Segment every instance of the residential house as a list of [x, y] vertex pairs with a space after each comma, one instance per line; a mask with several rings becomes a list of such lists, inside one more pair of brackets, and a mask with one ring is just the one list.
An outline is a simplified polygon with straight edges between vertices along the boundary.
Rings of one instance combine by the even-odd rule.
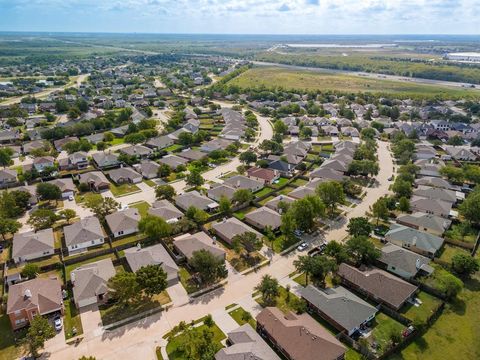
[[205, 233], [206, 232], [201, 231], [194, 234], [193, 235], [188, 233], [178, 236], [173, 239], [173, 244], [176, 250], [183, 256], [188, 260], [191, 259], [195, 252], [202, 250], [207, 251], [220, 258], [225, 259], [226, 257], [226, 252], [217, 244], [215, 240]]
[[207, 196], [212, 199], [218, 202], [219, 202], [222, 197], [225, 197], [230, 200], [232, 199], [236, 189], [232, 187], [225, 184], [218, 184], [216, 185], [212, 185], [212, 186], [207, 192]]
[[62, 198], [64, 199], [68, 199], [72, 196], [74, 196], [77, 191], [77, 189], [74, 183], [73, 182], [72, 178], [59, 178], [47, 182], [50, 184], [52, 184], [60, 188], [62, 194]]
[[277, 308], [273, 307], [267, 307], [260, 312], [256, 317], [257, 323], [257, 331], [263, 337], [268, 339], [275, 349], [281, 353], [287, 359], [292, 360], [296, 359], [309, 360], [339, 360], [344, 359], [346, 350], [345, 346], [308, 314], [295, 314], [291, 312], [285, 314]]
[[245, 233], [250, 232], [257, 236], [258, 239], [262, 239], [262, 235], [258, 232], [249, 226], [232, 216], [231, 218], [217, 222], [212, 227], [216, 235], [217, 235], [222, 239], [229, 244], [232, 244], [233, 239], [236, 235], [240, 235]]
[[283, 203], [287, 205], [291, 204], [296, 200], [286, 195], [279, 195], [265, 203], [265, 206], [281, 214], [282, 210], [280, 204]]
[[146, 179], [150, 179], [158, 177], [158, 170], [161, 166], [159, 164], [151, 160], [143, 160], [138, 164], [133, 165], [133, 168], [139, 173]]
[[43, 140], [32, 140], [34, 141], [27, 142], [22, 145], [24, 155], [25, 154], [29, 154], [33, 152], [34, 151], [41, 150], [46, 151], [51, 147], [48, 143]]
[[4, 144], [5, 143], [13, 143], [20, 139], [21, 133], [19, 130], [13, 129], [11, 130], [4, 130], [0, 131], [0, 143]]
[[397, 311], [409, 300], [414, 297], [418, 289], [418, 287], [407, 282], [383, 270], [376, 268], [372, 268], [362, 271], [349, 265], [343, 263], [339, 265], [338, 274], [342, 279], [342, 282], [371, 298]]
[[253, 226], [258, 229], [265, 230], [267, 227], [274, 231], [280, 227], [281, 223], [281, 215], [275, 211], [268, 207], [263, 206], [245, 215], [245, 221], [249, 224]]
[[120, 165], [120, 162], [117, 155], [110, 152], [97, 152], [99, 153], [94, 153], [92, 156], [95, 166], [99, 169], [104, 169], [116, 167]]
[[416, 196], [412, 196], [410, 203], [410, 207], [413, 212], [424, 212], [446, 218], [450, 218], [453, 203], [440, 200]]
[[218, 204], [214, 201], [205, 196], [200, 194], [198, 191], [195, 190], [176, 196], [174, 200], [176, 205], [181, 209], [185, 211], [192, 206], [197, 208], [201, 210], [210, 211], [217, 208]]
[[71, 169], [79, 170], [87, 168], [89, 165], [88, 154], [85, 152], [81, 151], [70, 154], [65, 158], [63, 158], [58, 160], [60, 170], [73, 170]]
[[178, 167], [182, 165], [186, 165], [188, 163], [188, 159], [183, 158], [176, 155], [170, 154], [165, 156], [158, 160], [159, 163], [168, 165], [171, 169], [175, 170]]
[[416, 179], [415, 182], [415, 186], [419, 186], [422, 185], [426, 186], [435, 187], [446, 189], [453, 189], [453, 186], [446, 180], [442, 178], [438, 177], [421, 177], [423, 178]]
[[235, 190], [242, 189], [246, 189], [252, 191], [250, 192], [255, 192], [263, 188], [264, 187], [264, 183], [260, 181], [255, 180], [242, 175], [236, 175], [224, 180], [224, 184], [229, 186], [235, 189]]
[[5, 168], [0, 170], [0, 187], [2, 188], [14, 185], [17, 183], [17, 171], [13, 169], [7, 169]]
[[142, 181], [142, 175], [136, 172], [133, 168], [127, 167], [122, 167], [120, 168], [114, 169], [109, 171], [108, 174], [111, 180], [117, 184], [121, 184], [128, 183], [134, 184], [138, 183]]
[[295, 166], [289, 163], [282, 160], [274, 160], [269, 163], [268, 168], [278, 172], [281, 176], [289, 177], [293, 176], [294, 170], [295, 170]]
[[114, 238], [116, 238], [132, 234], [138, 232], [138, 224], [141, 217], [139, 213], [138, 209], [132, 207], [124, 210], [113, 212], [115, 213], [110, 214], [105, 217], [106, 222]]
[[272, 184], [272, 183], [280, 178], [280, 172], [272, 169], [264, 168], [252, 167], [247, 170], [247, 177], [257, 181], [262, 182], [265, 184]]
[[415, 213], [401, 215], [396, 218], [396, 223], [403, 225], [441, 237], [445, 231], [449, 228], [451, 224], [451, 220], [446, 219], [435, 215], [421, 212], [413, 212]]
[[233, 141], [225, 139], [217, 138], [218, 139], [213, 139], [201, 145], [200, 150], [204, 152], [209, 153], [215, 150], [226, 150], [229, 145], [233, 144]]
[[189, 161], [201, 160], [208, 156], [203, 152], [197, 150], [187, 149], [189, 150], [184, 150], [178, 153], [177, 153], [179, 157], [181, 157]]
[[[453, 204], [457, 202], [457, 192], [447, 189], [432, 187], [421, 185], [420, 184], [417, 188], [413, 190], [413, 195], [415, 196], [444, 201], [449, 202]], [[463, 192], [458, 194], [460, 194], [464, 196]]]
[[444, 239], [426, 232], [420, 231], [410, 227], [397, 224], [392, 224], [389, 231], [385, 235], [386, 240], [398, 246], [403, 247], [415, 252], [432, 258], [436, 255], [443, 245]]
[[142, 145], [133, 145], [126, 147], [119, 150], [120, 153], [130, 156], [144, 159], [152, 155], [153, 153], [152, 149]]
[[414, 278], [418, 273], [425, 274], [430, 274], [433, 272], [433, 268], [429, 264], [431, 260], [428, 258], [421, 255], [398, 246], [392, 243], [388, 243], [381, 250], [381, 256], [378, 260], [385, 265], [387, 270], [406, 279]]
[[468, 149], [464, 147], [449, 146], [445, 146], [444, 148], [448, 155], [450, 155], [453, 159], [461, 161], [476, 161], [477, 157], [477, 156]]
[[15, 263], [19, 263], [44, 257], [50, 256], [54, 254], [54, 237], [52, 228], [48, 228], [34, 232], [32, 231], [14, 234], [12, 245], [12, 258]]
[[34, 158], [33, 163], [33, 167], [34, 167], [36, 171], [41, 172], [48, 168], [50, 168], [54, 167], [55, 159], [51, 156], [40, 156], [42, 157], [38, 157]]
[[174, 143], [173, 139], [165, 135], [166, 136], [161, 136], [153, 138], [151, 138], [147, 141], [145, 145], [150, 148], [158, 150], [161, 150], [173, 145]]
[[376, 308], [341, 286], [333, 288], [320, 289], [312, 285], [309, 285], [300, 289], [301, 296], [307, 303], [308, 309], [312, 312], [316, 313], [339, 331], [345, 331], [350, 337], [365, 325], [374, 319], [378, 310]]
[[343, 172], [338, 171], [331, 168], [321, 166], [311, 172], [309, 177], [312, 178], [317, 178], [324, 179], [327, 181], [342, 181], [346, 178], [343, 174]]
[[10, 320], [12, 329], [16, 330], [28, 325], [36, 315], [44, 316], [56, 313], [63, 314], [64, 310], [62, 295], [62, 290], [60, 281], [56, 278], [37, 278], [10, 286], [9, 288], [6, 312]]
[[104, 243], [104, 233], [97, 217], [91, 216], [81, 219], [80, 221], [64, 227], [64, 235], [65, 241], [69, 254], [85, 251], [90, 247], [100, 245]]
[[57, 151], [61, 152], [66, 144], [73, 142], [77, 142], [80, 140], [76, 137], [75, 136], [71, 137], [67, 137], [60, 139], [54, 141], [54, 146]]
[[183, 213], [179, 210], [171, 203], [167, 200], [161, 200], [155, 201], [152, 205], [152, 207], [148, 209], [148, 214], [162, 218], [168, 223], [175, 223], [183, 217]]
[[91, 189], [98, 192], [108, 190], [110, 186], [110, 183], [103, 173], [100, 171], [91, 171], [93, 172], [84, 173], [79, 175], [79, 182], [80, 184], [84, 183], [89, 185], [90, 189]]
[[116, 274], [114, 266], [111, 259], [107, 258], [99, 261], [82, 265], [75, 269], [70, 273], [70, 277], [73, 287], [74, 300], [77, 308], [81, 308], [89, 305], [105, 303], [108, 299], [108, 280]]

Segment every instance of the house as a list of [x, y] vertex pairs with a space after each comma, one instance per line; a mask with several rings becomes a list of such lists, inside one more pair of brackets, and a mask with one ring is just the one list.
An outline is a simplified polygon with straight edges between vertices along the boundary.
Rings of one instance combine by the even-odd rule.
[[212, 228], [218, 236], [229, 244], [232, 244], [233, 239], [236, 235], [240, 235], [245, 233], [250, 232], [256, 235], [258, 239], [262, 239], [262, 235], [255, 230], [234, 217], [232, 217], [226, 220], [222, 220], [214, 224]]
[[214, 201], [205, 196], [200, 194], [198, 191], [195, 190], [176, 196], [174, 200], [176, 205], [181, 209], [185, 211], [192, 206], [197, 208], [201, 210], [209, 211], [217, 208], [218, 204]]
[[436, 199], [431, 199], [423, 197], [416, 196], [414, 195], [410, 200], [410, 207], [413, 212], [424, 212], [435, 215], [445, 218], [449, 218], [451, 214], [452, 203]]
[[435, 130], [448, 131], [451, 129], [451, 126], [449, 122], [444, 120], [431, 120], [430, 123], [433, 127]]
[[172, 154], [168, 154], [157, 161], [161, 164], [165, 164], [167, 165], [172, 169], [174, 170], [178, 167], [182, 165], [186, 165], [188, 162], [188, 160], [184, 158]]
[[233, 141], [225, 139], [217, 138], [218, 139], [213, 139], [201, 145], [200, 150], [207, 153], [211, 152], [215, 150], [223, 150], [227, 149], [228, 146], [234, 143]]
[[255, 180], [242, 175], [236, 175], [224, 180], [224, 184], [229, 186], [235, 189], [235, 190], [242, 189], [246, 189], [252, 191], [250, 192], [255, 192], [263, 188], [264, 187], [264, 183], [260, 181]]
[[295, 200], [302, 199], [307, 196], [316, 194], [315, 188], [314, 188], [304, 185], [305, 186], [300, 186], [294, 190], [289, 193], [288, 192], [288, 196], [295, 199]]
[[274, 231], [280, 227], [281, 223], [281, 215], [275, 211], [268, 207], [264, 206], [255, 210], [245, 215], [245, 221], [249, 224], [253, 226], [258, 229], [265, 230], [267, 227]]
[[16, 170], [8, 169], [5, 168], [0, 170], [0, 187], [7, 187], [11, 185], [13, 185], [17, 183], [17, 172]]
[[68, 249], [69, 254], [85, 251], [90, 247], [100, 245], [104, 243], [104, 233], [97, 217], [91, 216], [82, 219], [75, 223], [64, 227], [64, 233], [65, 243]]
[[161, 136], [153, 138], [150, 138], [145, 144], [147, 147], [158, 150], [164, 149], [168, 147], [173, 145], [174, 143], [173, 139], [165, 135], [166, 136]]
[[447, 189], [451, 189], [453, 188], [451, 184], [446, 180], [442, 178], [438, 177], [423, 177], [415, 180], [415, 185], [418, 186], [422, 185], [427, 186], [440, 188]]
[[137, 208], [129, 208], [124, 210], [113, 212], [115, 213], [110, 214], [105, 217], [106, 222], [114, 238], [132, 234], [138, 232], [138, 224], [141, 217]]
[[127, 167], [122, 167], [110, 171], [107, 173], [111, 180], [117, 184], [129, 183], [134, 184], [138, 183], [142, 181], [142, 175], [136, 172], [133, 168]]
[[321, 166], [310, 173], [310, 178], [319, 178], [324, 179], [327, 181], [342, 181], [346, 178], [345, 177], [342, 172], [326, 167]]
[[378, 260], [385, 265], [387, 270], [406, 279], [414, 278], [419, 272], [423, 274], [430, 274], [433, 272], [433, 268], [429, 265], [430, 259], [421, 255], [398, 246], [392, 243], [385, 245], [381, 250], [381, 256]]
[[189, 161], [200, 160], [205, 158], [208, 156], [205, 153], [197, 150], [187, 149], [189, 150], [184, 150], [176, 154], [179, 156]]
[[324, 161], [320, 167], [322, 169], [327, 169], [336, 171], [342, 173], [346, 173], [348, 170], [349, 164], [348, 164], [344, 162], [339, 159], [332, 159], [334, 158]]
[[418, 288], [418, 287], [407, 282], [383, 270], [375, 268], [370, 268], [363, 271], [349, 265], [343, 263], [339, 265], [338, 274], [342, 279], [342, 282], [350, 287], [383, 304], [397, 311], [409, 300], [413, 298]]
[[60, 170], [70, 170], [74, 169], [79, 170], [87, 168], [89, 165], [88, 154], [85, 152], [81, 151], [70, 154], [65, 158], [63, 158], [58, 160]]
[[343, 359], [346, 351], [345, 346], [308, 314], [301, 314], [297, 315], [291, 312], [285, 314], [277, 308], [273, 307], [267, 307], [260, 312], [256, 317], [257, 323], [257, 332], [263, 337], [269, 340], [275, 349], [281, 353], [286, 359], [293, 360], [297, 359], [306, 360], [338, 360]]
[[301, 297], [306, 300], [309, 311], [317, 313], [321, 317], [340, 331], [345, 331], [350, 337], [363, 326], [374, 319], [378, 310], [376, 308], [341, 286], [333, 288], [320, 289], [312, 285], [309, 285], [300, 289]]
[[392, 224], [389, 231], [385, 235], [385, 240], [386, 240], [398, 246], [403, 247], [423, 255], [433, 258], [441, 248], [444, 242], [443, 238], [421, 231], [415, 229], [410, 227], [397, 224]]
[[150, 265], [160, 265], [167, 275], [167, 280], [168, 286], [175, 285], [179, 280], [178, 273], [179, 269], [175, 262], [161, 243], [149, 247], [141, 248], [139, 243], [137, 246], [125, 250], [125, 257], [130, 268], [133, 272], [137, 272], [141, 268]]
[[414, 188], [413, 195], [415, 196], [444, 201], [449, 202], [453, 204], [457, 202], [457, 196], [456, 192], [451, 190], [420, 185], [415, 190]]
[[9, 288], [6, 312], [10, 320], [12, 329], [16, 330], [28, 325], [32, 321], [34, 317], [39, 315], [43, 316], [56, 313], [63, 314], [64, 310], [62, 295], [62, 290], [60, 281], [56, 278], [35, 278], [35, 279], [12, 285]]
[[220, 349], [215, 355], [215, 360], [240, 360], [244, 359], [273, 360], [280, 360], [280, 358], [251, 326], [247, 323], [228, 333], [227, 344], [230, 346]]
[[87, 141], [95, 145], [99, 143], [104, 141], [105, 133], [95, 133], [84, 137]]
[[133, 145], [126, 147], [119, 150], [120, 153], [125, 154], [129, 156], [141, 158], [146, 158], [152, 155], [153, 153], [152, 149], [142, 145]]
[[57, 151], [61, 152], [66, 144], [73, 142], [77, 142], [80, 140], [76, 137], [74, 136], [72, 137], [66, 137], [62, 139], [55, 140], [54, 142], [54, 146]]
[[259, 182], [263, 182], [265, 184], [271, 184], [276, 180], [280, 178], [280, 174], [279, 171], [272, 169], [264, 168], [252, 167], [247, 170], [247, 177], [251, 179], [255, 180]]
[[476, 161], [477, 157], [477, 156], [470, 151], [470, 150], [463, 147], [447, 146], [444, 147], [445, 150], [453, 159], [463, 161]]
[[336, 137], [339, 135], [339, 131], [337, 127], [335, 126], [330, 125], [326, 125], [321, 127], [322, 131], [328, 136], [332, 136]]
[[52, 228], [47, 228], [49, 229], [40, 230], [36, 232], [31, 231], [22, 233], [16, 233], [13, 238], [12, 249], [12, 258], [15, 263], [19, 263], [44, 257], [50, 256], [54, 254], [54, 237]]
[[13, 129], [15, 130], [4, 130], [0, 131], [0, 143], [11, 143], [15, 142], [20, 139], [21, 133], [19, 130]]
[[24, 155], [25, 154], [29, 154], [34, 151], [41, 150], [46, 151], [51, 147], [48, 143], [43, 140], [36, 140], [28, 142], [22, 144], [22, 146]]
[[359, 137], [360, 135], [359, 131], [355, 128], [351, 126], [344, 126], [343, 128], [342, 126], [340, 132], [341, 130], [342, 135], [346, 136], [355, 137]]
[[148, 214], [162, 218], [168, 223], [175, 223], [183, 217], [183, 213], [167, 200], [161, 200], [155, 201], [152, 205], [152, 207], [148, 209]]
[[79, 182], [80, 184], [84, 183], [89, 185], [90, 189], [94, 191], [100, 192], [101, 191], [108, 190], [110, 186], [110, 183], [103, 173], [99, 171], [91, 171], [93, 172], [84, 173], [79, 175]]
[[265, 203], [265, 206], [279, 213], [280, 215], [282, 212], [281, 205], [282, 203], [288, 205], [294, 202], [296, 200], [286, 195], [279, 195]]
[[173, 244], [176, 250], [183, 256], [188, 260], [191, 259], [194, 253], [201, 250], [205, 250], [220, 258], [225, 259], [226, 257], [226, 252], [208, 235], [202, 231], [194, 234], [193, 235], [188, 233], [178, 236], [173, 239]]
[[446, 219], [435, 215], [421, 212], [415, 212], [411, 214], [401, 215], [396, 218], [396, 223], [403, 225], [422, 231], [441, 237], [445, 231], [449, 228], [451, 224], [451, 220]]
[[48, 168], [53, 168], [54, 166], [55, 159], [51, 156], [40, 156], [42, 157], [38, 157], [34, 158], [33, 163], [33, 167], [34, 167], [36, 171], [41, 172]]
[[218, 202], [219, 202], [222, 197], [225, 197], [230, 200], [232, 199], [234, 194], [237, 190], [232, 187], [224, 184], [220, 184], [216, 185], [212, 185], [212, 186], [207, 192], [207, 196], [212, 199]]
[[92, 157], [93, 160], [95, 165], [98, 169], [103, 169], [116, 167], [120, 165], [120, 162], [117, 155], [110, 152], [99, 152], [93, 154]]
[[81, 308], [92, 304], [105, 303], [108, 299], [108, 280], [116, 274], [116, 272], [111, 259], [107, 258], [99, 261], [82, 265], [71, 272], [70, 277], [73, 287], [74, 300], [77, 308]]
[[431, 146], [428, 146], [423, 145], [419, 146], [416, 146], [415, 154], [415, 158], [417, 159], [426, 160], [424, 159], [429, 160], [435, 158], [437, 154], [436, 150]]
[[161, 166], [159, 164], [151, 160], [143, 160], [138, 164], [133, 165], [133, 168], [139, 173], [146, 179], [151, 179], [157, 177], [158, 177], [158, 170]]
[[77, 189], [73, 182], [72, 178], [59, 178], [47, 182], [50, 184], [52, 184], [60, 188], [62, 194], [62, 198], [64, 199], [68, 199], [72, 196], [74, 196], [77, 190]]

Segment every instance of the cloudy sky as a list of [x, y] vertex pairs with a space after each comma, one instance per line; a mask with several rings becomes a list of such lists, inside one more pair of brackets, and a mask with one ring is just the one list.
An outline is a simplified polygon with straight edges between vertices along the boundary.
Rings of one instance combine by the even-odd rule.
[[181, 33], [303, 34], [480, 34], [480, 0], [0, 0], [0, 31], [39, 31]]

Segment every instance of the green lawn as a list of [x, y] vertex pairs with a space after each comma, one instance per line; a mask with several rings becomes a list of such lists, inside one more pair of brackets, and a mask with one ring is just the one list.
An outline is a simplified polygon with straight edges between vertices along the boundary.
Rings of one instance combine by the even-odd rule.
[[462, 248], [448, 244], [445, 244], [443, 248], [440, 256], [439, 259], [446, 262], [451, 263], [453, 257], [457, 254], [459, 254], [470, 255], [470, 251], [468, 251]]
[[127, 195], [133, 193], [138, 192], [141, 190], [135, 184], [131, 184], [127, 183], [119, 185], [112, 184], [110, 185], [110, 189], [112, 193], [115, 197], [119, 197]]
[[139, 212], [142, 218], [146, 216], [150, 207], [150, 206], [147, 202], [143, 201], [140, 202], [129, 204], [129, 207], [134, 208], [136, 208]]
[[295, 190], [295, 188], [290, 186], [286, 186], [286, 187], [279, 191], [279, 194], [286, 195], [288, 195], [291, 191]]
[[279, 178], [277, 183], [272, 184], [273, 187], [278, 188], [285, 184], [289, 181], [289, 179], [281, 177], [282, 178]]
[[299, 186], [301, 186], [305, 185], [308, 181], [300, 178], [298, 178], [294, 180], [291, 184]]
[[[65, 312], [64, 321], [64, 328], [65, 336], [67, 340], [75, 336], [83, 334], [83, 329], [79, 312], [74, 303], [73, 298], [73, 293], [69, 290], [69, 299], [64, 301]], [[76, 334], [74, 335], [72, 331], [73, 328], [76, 328]]]
[[[292, 293], [293, 292], [288, 293], [286, 289], [280, 286], [279, 289], [279, 294], [276, 299], [275, 304], [271, 305], [268, 304], [268, 306], [276, 306], [278, 308], [284, 313], [293, 312], [298, 312], [299, 309], [305, 310], [305, 302]], [[263, 307], [267, 306], [263, 301], [261, 296], [254, 300]]]
[[471, 243], [475, 243], [477, 232], [475, 229], [467, 225], [463, 224], [453, 224], [449, 230], [445, 232], [444, 236], [453, 240], [466, 242]]
[[95, 200], [99, 200], [102, 198], [101, 194], [90, 192], [86, 192], [84, 193], [83, 193], [75, 195], [75, 199], [76, 203], [84, 203], [88, 200], [90, 199]]
[[264, 205], [269, 201], [275, 198], [276, 197], [272, 195], [270, 196], [269, 196], [266, 198], [258, 202], [260, 205]]
[[24, 351], [23, 346], [16, 346], [15, 341], [15, 336], [19, 336], [19, 339], [23, 338], [25, 334], [25, 330], [19, 333], [14, 333], [11, 328], [10, 321], [8, 316], [4, 314], [0, 314], [0, 360], [9, 360], [18, 358]]
[[149, 179], [144, 179], [143, 182], [147, 184], [149, 186], [155, 188], [157, 185], [153, 180]]
[[114, 138], [114, 140], [108, 143], [112, 146], [119, 145], [124, 143], [124, 138]]
[[268, 187], [264, 187], [264, 188], [254, 193], [255, 197], [258, 198], [268, 194], [272, 192], [274, 190]]
[[[298, 240], [297, 238], [287, 239], [284, 235], [280, 235], [274, 240], [273, 245], [273, 250], [277, 253], [279, 253], [284, 250], [295, 244]], [[269, 247], [272, 244], [268, 244]]]
[[179, 271], [179, 275], [180, 281], [183, 286], [187, 292], [189, 294], [197, 291], [201, 289], [196, 282], [194, 282], [191, 275], [186, 268], [180, 266]]
[[[180, 333], [180, 334], [172, 338], [170, 338], [166, 348], [168, 356], [170, 360], [188, 360], [184, 352], [183, 348], [186, 344], [188, 340], [184, 334]], [[215, 323], [211, 328], [205, 325], [198, 326], [193, 329], [194, 333], [200, 336], [204, 330], [209, 329], [213, 332], [213, 341], [218, 345], [218, 349], [220, 349], [224, 346], [221, 343], [222, 340], [226, 338], [226, 336]]]
[[141, 233], [137, 233], [137, 234], [130, 235], [113, 241], [112, 244], [113, 247], [117, 247], [124, 244], [130, 243], [133, 245], [132, 246], [137, 244], [137, 243], [146, 239], [145, 235]]
[[233, 213], [234, 216], [240, 220], [243, 220], [245, 217], [245, 215], [252, 211], [256, 209], [256, 207], [252, 206], [246, 208]]
[[183, 146], [179, 144], [176, 144], [172, 145], [164, 149], [165, 151], [170, 152], [174, 152], [182, 149], [183, 147]]
[[[252, 327], [254, 329], [256, 329], [256, 320], [252, 317], [250, 313], [245, 310], [241, 307], [238, 307], [238, 308], [228, 313], [240, 326], [248, 322]], [[250, 319], [248, 321], [244, 320], [246, 319]]]
[[373, 323], [373, 327], [372, 334], [369, 338], [369, 340], [377, 342], [380, 348], [380, 353], [385, 352], [388, 348], [390, 341], [389, 336], [392, 332], [397, 332], [401, 334], [405, 326], [392, 318], [381, 312], [378, 312]]
[[401, 310], [401, 314], [413, 321], [417, 319], [423, 322], [427, 320], [441, 303], [441, 300], [427, 293], [420, 291], [416, 296], [422, 301], [421, 305], [417, 307], [411, 304], [407, 303]]

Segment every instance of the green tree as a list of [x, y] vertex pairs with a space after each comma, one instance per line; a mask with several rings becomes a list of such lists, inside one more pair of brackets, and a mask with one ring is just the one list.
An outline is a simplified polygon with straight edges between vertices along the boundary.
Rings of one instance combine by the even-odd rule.
[[208, 218], [208, 213], [202, 210], [197, 208], [194, 206], [190, 206], [187, 210], [185, 214], [187, 218], [193, 221], [198, 224], [205, 222]]
[[480, 191], [471, 192], [459, 207], [460, 214], [467, 220], [471, 223], [475, 225], [480, 225]]
[[343, 203], [345, 200], [345, 196], [342, 185], [338, 182], [334, 181], [330, 181], [328, 182], [324, 182], [318, 185], [316, 191], [320, 198], [323, 202], [330, 210], [330, 215], [333, 216], [335, 212], [337, 205]]
[[28, 219], [27, 223], [33, 227], [35, 231], [52, 227], [52, 226], [57, 220], [57, 216], [52, 210], [48, 209], [37, 209], [32, 212], [29, 219]]
[[1, 217], [0, 220], [0, 233], [2, 236], [3, 240], [5, 240], [5, 235], [10, 234], [14, 234], [20, 229], [22, 225], [17, 221], [16, 220], [3, 217]]
[[263, 276], [261, 282], [254, 288], [261, 293], [263, 303], [270, 306], [275, 304], [276, 297], [278, 296], [280, 292], [278, 280], [274, 278], [267, 274]]
[[226, 216], [230, 216], [232, 212], [232, 205], [229, 199], [225, 196], [221, 196], [219, 203], [219, 211], [220, 213], [224, 213]]
[[247, 189], [239, 189], [235, 191], [232, 198], [232, 201], [237, 204], [244, 204], [253, 200], [253, 196], [252, 192]]
[[175, 190], [172, 185], [165, 184], [164, 185], [160, 185], [156, 187], [155, 191], [156, 199], [160, 199], [158, 200], [164, 199], [171, 200], [176, 194]]
[[365, 236], [359, 236], [357, 237], [353, 237], [346, 242], [346, 249], [347, 253], [352, 259], [355, 263], [360, 264], [370, 264], [380, 257], [380, 252], [369, 239]]
[[39, 355], [38, 351], [44, 347], [45, 342], [55, 336], [55, 331], [46, 318], [40, 315], [36, 315], [30, 323], [30, 325], [26, 337], [26, 342], [33, 357], [37, 358]]
[[306, 285], [308, 285], [309, 279], [314, 270], [314, 257], [306, 256], [299, 256], [293, 263], [296, 269], [296, 271], [301, 273], [305, 273], [306, 279]]
[[448, 299], [454, 299], [463, 288], [463, 282], [452, 274], [446, 271], [441, 271], [436, 276], [439, 286], [439, 290], [445, 294]]
[[13, 191], [12, 192], [6, 191], [2, 191], [0, 194], [0, 216], [8, 218], [13, 218], [17, 217], [21, 215], [25, 212], [25, 209], [18, 205], [16, 198]]
[[193, 252], [192, 256], [189, 260], [190, 265], [198, 274], [203, 284], [209, 285], [215, 283], [219, 279], [225, 278], [229, 274], [226, 268], [224, 259], [221, 257], [213, 255], [212, 253], [204, 249], [197, 251]]
[[311, 275], [312, 280], [317, 284], [320, 284], [323, 288], [325, 285], [325, 279], [328, 274], [336, 269], [336, 262], [323, 255], [312, 257], [313, 261]]
[[355, 218], [351, 218], [347, 227], [347, 230], [350, 235], [354, 237], [361, 236], [369, 236], [372, 231], [373, 231], [373, 227], [370, 223], [367, 217], [355, 217]]
[[475, 274], [479, 270], [480, 266], [476, 259], [469, 255], [458, 253], [460, 254], [455, 254], [452, 258], [452, 268], [457, 274], [469, 276]]
[[324, 254], [334, 259], [336, 263], [338, 265], [347, 260], [348, 260], [348, 254], [345, 246], [342, 244], [336, 241], [332, 241], [327, 243], [326, 248], [325, 246]]
[[4, 148], [0, 148], [0, 166], [2, 166], [5, 168], [13, 164], [12, 157], [13, 153], [12, 149], [5, 147]]
[[40, 199], [43, 200], [54, 200], [57, 204], [58, 200], [62, 198], [62, 193], [60, 188], [56, 185], [48, 183], [39, 183], [36, 188], [36, 192]]
[[139, 298], [140, 292], [140, 287], [137, 281], [136, 274], [129, 272], [119, 272], [108, 280], [108, 284], [109, 292], [114, 299], [124, 306], [128, 306], [131, 302], [135, 302]]
[[27, 263], [23, 268], [21, 272], [21, 276], [24, 278], [31, 279], [36, 278], [38, 273], [40, 272], [40, 269], [38, 265], [33, 263]]
[[310, 196], [296, 201], [291, 204], [288, 211], [289, 211], [294, 219], [297, 229], [304, 231], [311, 231], [314, 227], [314, 222], [316, 218], [324, 213], [325, 207], [319, 198], [314, 196]]
[[110, 132], [105, 132], [103, 135], [103, 141], [108, 142], [112, 142], [115, 138], [114, 134]]
[[261, 249], [263, 244], [261, 240], [254, 232], [247, 232], [240, 234], [235, 235], [232, 239], [232, 245], [236, 252], [239, 253], [244, 249], [247, 254], [248, 258], [252, 252], [257, 251]]
[[401, 197], [399, 200], [399, 202], [398, 209], [403, 212], [407, 212], [410, 211], [410, 203], [409, 199], [405, 197]]
[[239, 159], [240, 161], [244, 163], [248, 166], [248, 165], [257, 161], [257, 156], [253, 151], [249, 150], [246, 151], [240, 154]]
[[120, 204], [115, 200], [110, 197], [103, 198], [91, 197], [86, 200], [85, 206], [91, 210], [94, 213], [101, 223], [105, 224], [105, 217], [110, 214], [116, 211], [120, 208]]
[[188, 175], [187, 174], [186, 181], [187, 185], [194, 186], [196, 187], [199, 186], [203, 185], [205, 181], [200, 172], [198, 169], [194, 168], [195, 169], [192, 169]]
[[163, 218], [151, 215], [147, 215], [139, 221], [138, 225], [139, 231], [145, 233], [149, 238], [154, 239], [160, 239], [169, 236], [171, 233], [171, 225], [166, 222]]
[[384, 220], [388, 220], [389, 214], [389, 210], [387, 204], [387, 198], [383, 197], [377, 200], [372, 206], [372, 213], [373, 215], [376, 220], [377, 227], [380, 219]]
[[290, 211], [285, 211], [281, 216], [281, 222], [280, 229], [282, 233], [286, 238], [286, 239], [291, 240], [294, 238], [294, 232], [296, 229], [296, 224], [295, 219], [293, 215]]
[[450, 182], [457, 183], [459, 184], [463, 182], [465, 177], [464, 170], [460, 168], [453, 166], [448, 165], [443, 167], [439, 171], [441, 175], [446, 177]]
[[394, 183], [392, 187], [392, 190], [396, 195], [399, 198], [403, 197], [410, 198], [412, 194], [412, 185], [410, 182], [397, 178]]
[[143, 290], [146, 295], [150, 297], [159, 294], [166, 289], [167, 285], [167, 273], [163, 269], [161, 265], [157, 264], [142, 266], [136, 273], [136, 279], [139, 286], [141, 290]]
[[172, 170], [170, 166], [166, 164], [160, 164], [159, 169], [158, 167], [157, 174], [158, 176], [163, 178], [167, 177], [171, 174]]
[[59, 216], [67, 221], [67, 223], [70, 223], [70, 220], [76, 217], [77, 215], [76, 211], [72, 209], [64, 209], [59, 212]]

